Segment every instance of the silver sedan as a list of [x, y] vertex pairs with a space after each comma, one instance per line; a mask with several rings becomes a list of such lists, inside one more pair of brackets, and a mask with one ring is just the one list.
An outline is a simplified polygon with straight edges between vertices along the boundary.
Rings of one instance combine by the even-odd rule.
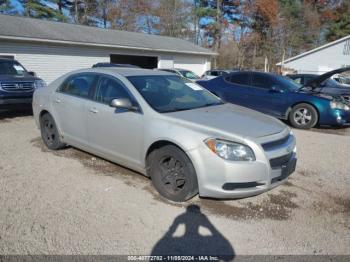
[[286, 125], [271, 117], [240, 106], [225, 103], [197, 84], [183, 79], [178, 76], [167, 72], [139, 69], [115, 68], [96, 68], [72, 72], [61, 77], [46, 87], [39, 88], [34, 92], [33, 109], [36, 122], [41, 131], [42, 139], [49, 149], [58, 150], [70, 145], [132, 169], [150, 177], [154, 186], [163, 197], [175, 201], [186, 201], [198, 193], [202, 196], [218, 198], [239, 198], [259, 194], [281, 184], [295, 170], [296, 160], [296, 144], [294, 136]]

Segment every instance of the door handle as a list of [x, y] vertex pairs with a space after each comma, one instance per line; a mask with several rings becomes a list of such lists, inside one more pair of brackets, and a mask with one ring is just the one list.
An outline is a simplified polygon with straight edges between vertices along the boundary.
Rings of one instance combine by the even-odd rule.
[[97, 112], [98, 114], [98, 110], [95, 108], [91, 108], [89, 111], [92, 113], [96, 114]]
[[61, 100], [57, 98], [53, 101], [56, 103], [61, 103]]

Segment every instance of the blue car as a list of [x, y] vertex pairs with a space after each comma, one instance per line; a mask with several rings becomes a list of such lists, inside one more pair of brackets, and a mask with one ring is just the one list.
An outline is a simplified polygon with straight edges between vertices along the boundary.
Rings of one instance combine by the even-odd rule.
[[[350, 123], [350, 105], [342, 96], [334, 95], [321, 92], [318, 84], [324, 81], [325, 75], [316, 78], [302, 86], [290, 79], [285, 77], [268, 73], [249, 71], [241, 71], [207, 81], [196, 81], [201, 85], [225, 101], [253, 109], [270, 115], [278, 118], [288, 120], [292, 126], [302, 129], [308, 129], [317, 125], [345, 125]], [[332, 71], [339, 74], [343, 69]], [[327, 77], [330, 77], [328, 73]]]

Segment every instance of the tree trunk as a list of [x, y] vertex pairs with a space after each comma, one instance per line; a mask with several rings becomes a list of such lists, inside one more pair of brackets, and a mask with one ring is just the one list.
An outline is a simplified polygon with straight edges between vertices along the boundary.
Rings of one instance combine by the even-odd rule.
[[58, 6], [59, 12], [62, 16], [63, 12], [62, 10], [63, 6], [62, 8], [63, 5], [62, 0], [58, 0], [57, 4]]
[[[216, 3], [217, 12], [216, 13], [216, 24], [217, 28], [215, 28], [215, 32], [214, 43], [214, 50], [217, 54], [219, 52], [221, 41], [222, 28], [221, 23], [221, 14], [222, 0], [217, 0]], [[214, 59], [214, 68], [217, 68], [217, 56], [215, 56]]]
[[78, 0], [76, 0], [74, 1], [75, 11], [75, 18], [74, 18], [76, 23], [78, 23]]

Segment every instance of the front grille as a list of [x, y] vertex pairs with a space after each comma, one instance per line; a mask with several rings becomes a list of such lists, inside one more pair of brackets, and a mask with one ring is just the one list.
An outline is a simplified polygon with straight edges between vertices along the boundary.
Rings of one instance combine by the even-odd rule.
[[283, 156], [271, 159], [270, 160], [270, 165], [272, 169], [277, 169], [282, 167], [282, 166], [287, 164], [293, 155], [293, 152], [292, 152], [288, 154]]
[[289, 140], [290, 136], [291, 135], [287, 135], [287, 136], [281, 139], [275, 141], [269, 142], [262, 144], [263, 149], [266, 151], [270, 151], [274, 149], [279, 147], [284, 144]]
[[18, 92], [23, 91], [32, 91], [34, 88], [34, 82], [2, 82], [1, 84], [1, 88], [6, 91]]

